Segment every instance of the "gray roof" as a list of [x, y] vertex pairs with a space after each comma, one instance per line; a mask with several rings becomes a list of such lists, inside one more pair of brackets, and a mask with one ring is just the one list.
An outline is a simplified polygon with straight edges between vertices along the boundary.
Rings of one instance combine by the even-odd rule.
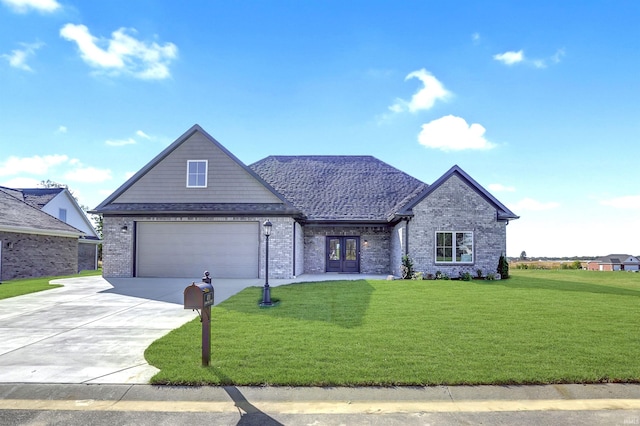
[[604, 256], [596, 259], [596, 263], [597, 262], [605, 264], [622, 264], [624, 263], [631, 257], [637, 258], [638, 257], [626, 254], [609, 254], [611, 255]]
[[196, 213], [242, 215], [300, 215], [299, 211], [280, 203], [112, 203], [106, 205], [100, 209], [100, 213], [105, 213], [148, 214], [152, 213], [188, 215]]
[[25, 232], [37, 234], [41, 233], [46, 234], [52, 234], [70, 236], [82, 236], [84, 233], [73, 227], [42, 211], [37, 207], [29, 204], [23, 201], [16, 195], [17, 191], [4, 188], [0, 188], [0, 228], [6, 231]]
[[387, 222], [391, 220], [400, 207], [428, 187], [425, 183], [371, 156], [269, 156], [249, 166], [257, 174], [296, 207], [303, 211], [309, 221]]
[[18, 189], [23, 195], [23, 200], [27, 203], [31, 205], [35, 206], [41, 209], [54, 198], [66, 189], [63, 187], [57, 187], [55, 188], [32, 188]]

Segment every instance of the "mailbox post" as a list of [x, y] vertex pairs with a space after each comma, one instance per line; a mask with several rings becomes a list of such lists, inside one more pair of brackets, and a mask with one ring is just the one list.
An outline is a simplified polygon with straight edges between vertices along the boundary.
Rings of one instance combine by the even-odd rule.
[[211, 344], [210, 331], [211, 307], [214, 303], [214, 293], [213, 286], [208, 282], [198, 283], [194, 283], [184, 289], [184, 309], [193, 309], [197, 310], [201, 313], [202, 333], [202, 366], [209, 366], [210, 360]]

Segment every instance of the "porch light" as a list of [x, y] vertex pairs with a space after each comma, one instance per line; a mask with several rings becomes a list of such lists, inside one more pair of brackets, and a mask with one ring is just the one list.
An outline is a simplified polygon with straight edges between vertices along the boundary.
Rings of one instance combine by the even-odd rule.
[[266, 253], [265, 254], [265, 283], [263, 289], [263, 296], [262, 301], [260, 304], [261, 307], [268, 307], [272, 306], [272, 303], [270, 295], [270, 288], [268, 280], [269, 278], [269, 238], [271, 234], [272, 226], [271, 222], [268, 219], [263, 225], [264, 234], [266, 239], [265, 246]]

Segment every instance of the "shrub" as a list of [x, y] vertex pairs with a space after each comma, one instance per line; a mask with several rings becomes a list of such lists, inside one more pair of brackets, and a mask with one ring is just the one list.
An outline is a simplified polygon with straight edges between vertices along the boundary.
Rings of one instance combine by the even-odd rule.
[[460, 279], [464, 281], [471, 281], [472, 279], [472, 275], [468, 272], [461, 272], [460, 275]]
[[477, 279], [481, 279], [483, 277], [482, 273], [482, 269], [477, 269], [476, 272], [476, 277]]
[[495, 280], [496, 279], [496, 275], [492, 273], [491, 273], [487, 274], [487, 275], [485, 279], [491, 281]]
[[409, 255], [407, 254], [402, 257], [402, 265], [401, 267], [402, 279], [412, 279], [414, 272], [413, 267], [413, 263]]
[[502, 279], [508, 279], [509, 277], [509, 267], [508, 262], [505, 257], [504, 255], [500, 255], [499, 261], [497, 269], [497, 273], [499, 273]]

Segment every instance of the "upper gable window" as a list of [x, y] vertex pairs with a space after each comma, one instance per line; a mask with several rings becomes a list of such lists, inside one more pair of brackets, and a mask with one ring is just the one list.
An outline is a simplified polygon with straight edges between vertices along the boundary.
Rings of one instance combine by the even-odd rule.
[[61, 221], [66, 222], [67, 220], [67, 210], [63, 208], [59, 208], [59, 212], [58, 217]]
[[208, 160], [187, 160], [187, 188], [206, 188], [207, 186]]

